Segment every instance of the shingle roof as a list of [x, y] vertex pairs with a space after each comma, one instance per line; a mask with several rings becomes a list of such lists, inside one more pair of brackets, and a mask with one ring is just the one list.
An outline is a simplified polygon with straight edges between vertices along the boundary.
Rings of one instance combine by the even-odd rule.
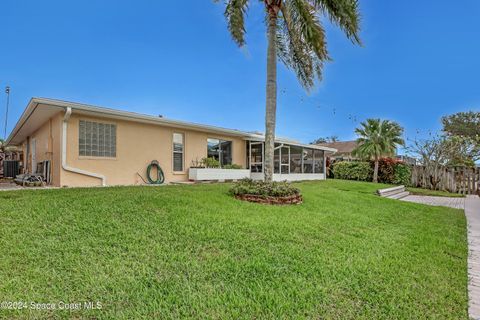
[[351, 153], [358, 145], [356, 141], [338, 141], [340, 142], [322, 143], [317, 144], [317, 145], [330, 148], [337, 149], [336, 155], [337, 154]]

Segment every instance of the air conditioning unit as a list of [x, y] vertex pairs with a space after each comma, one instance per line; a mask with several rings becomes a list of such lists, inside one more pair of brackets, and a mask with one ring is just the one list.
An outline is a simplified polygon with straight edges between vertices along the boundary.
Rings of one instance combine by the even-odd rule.
[[3, 163], [3, 176], [6, 178], [14, 178], [20, 173], [19, 166], [19, 161], [17, 160], [4, 160]]

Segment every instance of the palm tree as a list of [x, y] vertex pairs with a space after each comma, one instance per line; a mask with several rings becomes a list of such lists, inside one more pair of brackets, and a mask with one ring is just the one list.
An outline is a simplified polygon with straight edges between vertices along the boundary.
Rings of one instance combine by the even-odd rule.
[[374, 160], [374, 171], [373, 182], [378, 182], [378, 175], [379, 161], [380, 157], [394, 155], [397, 147], [405, 144], [402, 137], [403, 129], [398, 123], [389, 120], [373, 119], [367, 119], [366, 121], [361, 123], [361, 127], [356, 129], [355, 132], [359, 137], [357, 140], [358, 147], [353, 152], [354, 154], [363, 158]]
[[[320, 80], [322, 76], [323, 63], [330, 60], [327, 49], [325, 31], [320, 18], [321, 14], [328, 17], [331, 22], [339, 26], [353, 43], [360, 44], [359, 31], [359, 22], [360, 18], [357, 0], [259, 0], [264, 2], [267, 26], [267, 36], [268, 40], [267, 59], [266, 105], [265, 126], [265, 181], [271, 181], [273, 176], [275, 131], [277, 98], [277, 57], [287, 66], [294, 71], [303, 87], [308, 90], [314, 86], [315, 80]], [[245, 15], [251, 0], [225, 0], [226, 4], [225, 15], [230, 33], [234, 41], [240, 46], [245, 46]], [[213, 0], [217, 3], [221, 0]]]

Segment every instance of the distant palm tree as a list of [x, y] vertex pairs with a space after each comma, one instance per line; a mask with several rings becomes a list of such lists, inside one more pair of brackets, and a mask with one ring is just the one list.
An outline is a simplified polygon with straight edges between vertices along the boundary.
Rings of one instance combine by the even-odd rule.
[[357, 140], [358, 146], [353, 152], [354, 154], [363, 158], [372, 159], [374, 160], [374, 171], [373, 182], [378, 182], [378, 175], [379, 161], [380, 157], [394, 155], [397, 147], [405, 144], [402, 137], [403, 129], [398, 123], [389, 120], [373, 119], [367, 119], [366, 121], [361, 123], [361, 127], [356, 129], [355, 132], [359, 137]]
[[[288, 67], [294, 71], [302, 85], [308, 90], [312, 88], [316, 79], [320, 80], [322, 76], [323, 63], [330, 60], [327, 49], [325, 31], [320, 19], [320, 15], [325, 15], [332, 22], [341, 28], [352, 42], [360, 44], [359, 31], [359, 16], [357, 0], [259, 0], [265, 4], [268, 43], [267, 56], [266, 112], [265, 121], [265, 181], [271, 181], [273, 176], [274, 158], [274, 149], [277, 97], [277, 57]], [[240, 46], [245, 46], [245, 15], [251, 0], [225, 0], [226, 4], [225, 16], [227, 20], [228, 28], [234, 41]], [[221, 0], [213, 0], [217, 3]]]

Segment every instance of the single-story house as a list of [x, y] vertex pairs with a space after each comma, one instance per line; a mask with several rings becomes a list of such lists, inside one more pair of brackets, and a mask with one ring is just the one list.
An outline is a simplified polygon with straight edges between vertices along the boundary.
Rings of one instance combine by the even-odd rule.
[[353, 150], [358, 147], [358, 143], [354, 140], [352, 141], [339, 141], [327, 143], [321, 143], [317, 145], [321, 146], [336, 149], [337, 151], [329, 156], [329, 157], [333, 162], [338, 161], [347, 161], [360, 160], [353, 155]]
[[[5, 144], [19, 146], [23, 151], [23, 165], [25, 173], [35, 173], [42, 172], [48, 183], [54, 186], [136, 185], [146, 183], [146, 169], [153, 161], [157, 161], [164, 174], [165, 182], [176, 182], [192, 180], [222, 180], [249, 177], [253, 179], [263, 179], [264, 157], [264, 138], [262, 134], [179, 121], [153, 116], [82, 104], [43, 98], [32, 98], [7, 140]], [[304, 180], [325, 179], [325, 163], [326, 155], [335, 152], [333, 148], [304, 144], [279, 137], [276, 141], [274, 180]], [[243, 169], [210, 169], [198, 168], [200, 160], [207, 157], [217, 159], [222, 167], [234, 164], [240, 165]]]

